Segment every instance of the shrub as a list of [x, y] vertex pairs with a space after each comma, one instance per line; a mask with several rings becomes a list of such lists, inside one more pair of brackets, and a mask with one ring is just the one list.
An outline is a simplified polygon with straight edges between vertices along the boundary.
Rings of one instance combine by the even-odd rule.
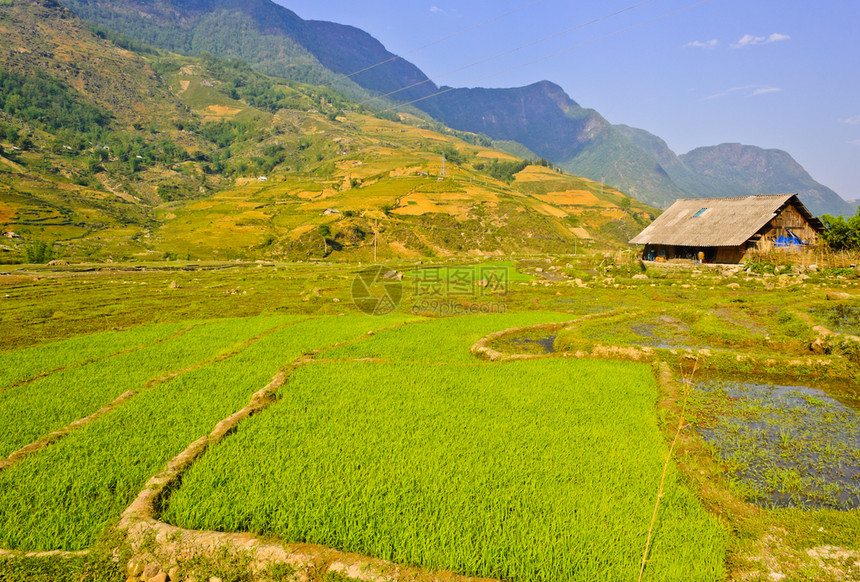
[[33, 241], [26, 245], [24, 252], [25, 256], [25, 262], [33, 264], [41, 264], [50, 262], [54, 258], [53, 243], [37, 240], [38, 241]]

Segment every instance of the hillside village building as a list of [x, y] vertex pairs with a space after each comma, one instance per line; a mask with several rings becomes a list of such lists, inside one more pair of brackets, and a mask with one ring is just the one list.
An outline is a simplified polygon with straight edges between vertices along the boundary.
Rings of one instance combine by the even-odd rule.
[[727, 263], [740, 263], [750, 250], [767, 251], [776, 247], [799, 248], [816, 242], [824, 227], [820, 220], [812, 215], [800, 201], [796, 194], [781, 194], [726, 198], [679, 199], [629, 243], [643, 245], [643, 259], [650, 260], [697, 259], [702, 252], [704, 262]]

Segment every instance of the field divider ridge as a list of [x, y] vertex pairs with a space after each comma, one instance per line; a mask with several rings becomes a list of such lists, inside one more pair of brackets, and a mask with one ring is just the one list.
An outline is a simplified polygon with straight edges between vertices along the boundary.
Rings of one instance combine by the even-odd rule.
[[[238, 346], [209, 359], [190, 366], [150, 380], [139, 390], [129, 390], [102, 408], [86, 417], [76, 420], [64, 427], [51, 432], [39, 439], [13, 452], [4, 460], [0, 460], [0, 471], [7, 469], [15, 464], [64, 438], [76, 430], [91, 423], [125, 403], [143, 391], [151, 389], [179, 376], [228, 359], [238, 355], [266, 336], [270, 334], [300, 322], [308, 321], [302, 319], [269, 329], [248, 340], [244, 341]], [[183, 333], [191, 329], [197, 325], [184, 329]]]
[[[588, 320], [622, 314], [630, 317], [640, 315], [642, 311], [623, 309], [591, 314], [570, 321], [509, 328], [483, 337], [471, 346], [470, 351], [476, 358], [500, 362], [509, 361], [554, 358], [587, 358], [652, 363], [680, 357], [694, 360], [699, 354], [703, 359], [700, 363], [701, 371], [747, 371], [769, 375], [794, 375], [816, 373], [835, 378], [853, 378], [853, 372], [844, 369], [848, 360], [840, 355], [812, 352], [807, 355], [793, 355], [761, 354], [731, 350], [707, 348], [657, 348], [649, 346], [593, 344], [587, 349], [540, 354], [505, 353], [490, 347], [492, 342], [506, 336], [524, 332], [543, 330], [550, 331], [562, 330]], [[823, 338], [833, 337], [860, 343], [860, 337], [830, 331], [822, 326], [815, 325], [809, 317], [805, 321]]]
[[575, 319], [562, 322], [556, 322], [510, 328], [492, 333], [483, 337], [471, 346], [470, 351], [475, 357], [492, 361], [522, 360], [555, 357], [570, 357], [575, 355], [579, 358], [579, 354], [560, 353], [550, 354], [507, 354], [491, 348], [490, 345], [493, 341], [518, 332], [543, 330], [550, 331], [562, 330], [582, 322], [590, 320], [610, 317], [624, 313], [626, 309], [617, 309], [604, 312], [585, 315]]

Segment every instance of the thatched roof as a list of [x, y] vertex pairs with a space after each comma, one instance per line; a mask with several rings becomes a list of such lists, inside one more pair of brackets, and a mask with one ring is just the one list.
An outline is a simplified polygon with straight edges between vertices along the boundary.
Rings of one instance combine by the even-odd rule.
[[794, 194], [781, 194], [726, 198], [679, 199], [629, 243], [636, 244], [653, 244], [673, 246], [716, 247], [732, 247], [742, 245], [773, 219], [786, 204], [792, 203], [814, 228], [821, 230], [821, 222], [811, 214]]

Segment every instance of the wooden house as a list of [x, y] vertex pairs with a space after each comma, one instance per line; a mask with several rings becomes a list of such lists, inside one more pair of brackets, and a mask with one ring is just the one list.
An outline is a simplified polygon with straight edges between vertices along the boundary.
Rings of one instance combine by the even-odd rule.
[[767, 251], [776, 247], [799, 248], [816, 242], [824, 227], [820, 220], [812, 215], [800, 201], [796, 194], [781, 194], [726, 198], [682, 199], [678, 200], [630, 242], [634, 244], [644, 245], [643, 258], [652, 260], [697, 259], [702, 252], [704, 262], [728, 263], [741, 263], [749, 250]]

